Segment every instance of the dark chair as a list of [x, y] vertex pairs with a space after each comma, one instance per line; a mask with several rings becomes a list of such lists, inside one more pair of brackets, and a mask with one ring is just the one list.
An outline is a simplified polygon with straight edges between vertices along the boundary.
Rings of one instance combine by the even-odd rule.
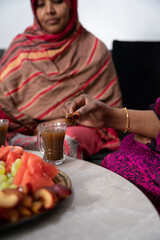
[[136, 42], [118, 41], [113, 41], [112, 56], [114, 62], [118, 77], [123, 99], [123, 103], [127, 108], [138, 109], [147, 109], [150, 104], [154, 102], [160, 95], [160, 42]]

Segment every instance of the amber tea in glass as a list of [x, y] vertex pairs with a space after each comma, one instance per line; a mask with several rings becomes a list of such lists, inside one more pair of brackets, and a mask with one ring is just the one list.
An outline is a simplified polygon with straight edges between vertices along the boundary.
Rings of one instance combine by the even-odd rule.
[[8, 130], [9, 120], [5, 119], [0, 119], [0, 146], [4, 145], [5, 147], [6, 143], [5, 145], [6, 141], [6, 135]]
[[56, 165], [63, 163], [64, 159], [63, 147], [65, 135], [67, 124], [64, 122], [48, 122], [46, 123], [41, 123], [39, 126], [40, 131], [39, 131], [37, 140], [38, 142], [38, 146], [40, 150], [43, 154], [44, 156], [44, 160], [48, 162], [52, 163]]

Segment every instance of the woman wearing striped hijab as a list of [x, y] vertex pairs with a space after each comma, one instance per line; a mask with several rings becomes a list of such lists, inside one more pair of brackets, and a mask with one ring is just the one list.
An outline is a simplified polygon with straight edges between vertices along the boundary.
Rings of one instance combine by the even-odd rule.
[[[121, 94], [115, 70], [110, 53], [104, 44], [96, 37], [82, 26], [79, 21], [77, 11], [77, 0], [31, 0], [31, 4], [34, 16], [34, 24], [26, 29], [23, 33], [15, 37], [3, 56], [0, 63], [0, 94], [1, 118], [9, 118], [10, 122], [8, 138], [9, 144], [20, 145], [26, 149], [37, 149], [35, 132], [39, 123], [47, 121], [64, 119], [65, 115], [63, 108], [65, 103], [82, 94], [87, 94], [94, 98], [102, 101], [110, 106], [117, 107], [121, 107], [122, 103]], [[68, 127], [64, 144], [66, 153], [71, 156], [83, 159], [85, 155], [90, 156], [104, 148], [112, 150], [116, 149], [119, 145], [119, 139], [116, 131], [109, 128], [88, 128], [79, 125]]]

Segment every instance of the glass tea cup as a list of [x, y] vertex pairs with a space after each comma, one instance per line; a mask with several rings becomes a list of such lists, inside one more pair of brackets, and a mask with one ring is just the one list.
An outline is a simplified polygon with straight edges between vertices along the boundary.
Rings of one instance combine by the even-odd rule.
[[8, 130], [9, 120], [7, 119], [0, 119], [0, 146], [4, 145], [5, 147], [6, 143], [6, 135]]
[[44, 161], [51, 163], [55, 165], [58, 165], [63, 163], [65, 159], [64, 154], [63, 147], [64, 141], [67, 125], [65, 122], [45, 122], [47, 123], [43, 123], [39, 124], [39, 131], [37, 137], [37, 143], [40, 151], [43, 155]]

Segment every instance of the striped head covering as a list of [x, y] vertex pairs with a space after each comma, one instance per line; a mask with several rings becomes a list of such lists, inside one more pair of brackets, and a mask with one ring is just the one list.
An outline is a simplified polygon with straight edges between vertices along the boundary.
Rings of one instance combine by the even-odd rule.
[[[38, 23], [34, 22], [32, 26], [28, 27], [25, 31], [14, 38], [0, 62], [0, 99], [1, 109], [15, 122], [20, 126], [14, 130], [21, 132], [30, 131], [31, 133], [40, 122], [64, 118], [63, 104], [84, 93], [96, 99], [100, 100], [111, 106], [120, 107], [122, 104], [121, 94], [115, 70], [110, 53], [102, 41], [89, 32], [79, 23], [77, 13], [77, 0], [65, 0], [71, 10], [71, 16], [69, 22], [64, 31], [58, 34], [45, 34]], [[103, 129], [100, 133], [104, 139], [108, 141], [114, 134]], [[33, 12], [35, 13], [35, 0], [31, 0]]]

